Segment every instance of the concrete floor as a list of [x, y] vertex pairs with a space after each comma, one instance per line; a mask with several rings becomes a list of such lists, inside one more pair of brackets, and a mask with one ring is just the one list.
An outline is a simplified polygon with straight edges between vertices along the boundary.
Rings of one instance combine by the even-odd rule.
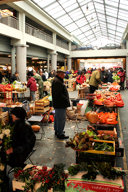
[[[46, 126], [45, 126], [41, 124], [41, 128], [40, 132], [36, 134], [37, 139], [36, 144], [35, 146], [36, 150], [31, 157], [31, 159], [35, 165], [46, 165], [50, 167], [51, 167], [56, 163], [63, 163], [65, 164], [65, 168], [69, 167], [71, 164], [76, 162], [75, 157], [75, 151], [74, 151], [70, 148], [65, 148], [65, 146], [66, 140], [61, 140], [63, 141], [57, 139], [54, 134], [54, 125], [55, 124], [51, 123]], [[120, 135], [124, 141], [125, 150], [125, 154], [124, 158], [119, 157], [118, 159], [117, 157], [116, 165], [126, 170], [127, 169], [128, 161], [128, 125], [127, 127], [128, 119], [128, 102], [127, 100], [128, 90], [126, 90], [121, 92], [125, 103], [125, 107], [119, 110], [120, 114], [121, 122], [121, 130], [122, 128]], [[76, 121], [66, 121], [65, 130], [65, 134], [72, 138], [77, 131], [81, 132], [81, 131], [86, 129], [88, 122], [86, 121], [79, 122], [77, 127]], [[69, 92], [70, 98], [77, 98], [77, 91], [73, 92]], [[125, 185], [127, 185], [128, 181], [128, 177], [125, 177]], [[40, 141], [41, 134], [42, 132], [42, 138]], [[27, 163], [30, 163], [28, 159]], [[127, 191], [125, 186], [125, 192]]]

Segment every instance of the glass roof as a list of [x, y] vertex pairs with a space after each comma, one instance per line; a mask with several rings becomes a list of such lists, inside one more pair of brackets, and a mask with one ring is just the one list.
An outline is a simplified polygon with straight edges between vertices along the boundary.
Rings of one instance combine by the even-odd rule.
[[128, 0], [33, 0], [34, 4], [35, 3], [52, 17], [72, 34], [75, 36], [82, 42], [83, 46], [89, 45], [94, 46], [101, 47], [99, 46], [104, 46], [107, 44], [118, 44], [118, 46], [121, 42], [121, 39], [126, 27], [128, 20]]

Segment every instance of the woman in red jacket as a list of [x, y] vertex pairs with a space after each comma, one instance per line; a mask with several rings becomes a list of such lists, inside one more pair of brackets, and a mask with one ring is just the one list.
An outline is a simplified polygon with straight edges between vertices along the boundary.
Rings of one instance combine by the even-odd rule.
[[35, 101], [35, 91], [37, 91], [37, 87], [35, 78], [31, 76], [28, 77], [29, 79], [27, 83], [27, 87], [31, 88], [30, 89], [30, 95], [31, 101]]
[[119, 72], [117, 74], [120, 78], [120, 89], [123, 90], [124, 90], [124, 85], [125, 77], [125, 73], [123, 69], [121, 68]]
[[85, 81], [86, 83], [86, 78], [83, 71], [82, 73], [81, 71], [81, 74], [79, 76], [78, 75], [76, 80], [77, 84], [81, 84], [80, 85], [84, 83]]

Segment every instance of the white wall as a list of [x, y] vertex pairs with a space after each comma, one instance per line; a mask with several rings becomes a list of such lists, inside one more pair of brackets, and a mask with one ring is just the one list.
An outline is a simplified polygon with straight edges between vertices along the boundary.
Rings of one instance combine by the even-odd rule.
[[76, 58], [82, 58], [97, 57], [112, 57], [116, 56], [114, 57], [126, 56], [127, 54], [127, 49], [113, 49], [115, 50], [111, 49], [113, 50], [87, 50], [83, 51], [85, 50], [75, 51], [71, 51], [71, 57]]

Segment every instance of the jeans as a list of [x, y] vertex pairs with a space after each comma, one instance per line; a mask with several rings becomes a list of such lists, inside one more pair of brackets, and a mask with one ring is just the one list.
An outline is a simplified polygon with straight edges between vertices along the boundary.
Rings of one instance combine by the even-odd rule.
[[65, 128], [66, 114], [66, 109], [65, 108], [61, 108], [59, 109], [58, 107], [56, 110], [55, 108], [55, 112], [54, 125], [54, 129], [57, 134], [58, 135], [62, 135], [63, 134], [64, 126]]
[[30, 91], [30, 93], [31, 101], [35, 101], [35, 91]]

